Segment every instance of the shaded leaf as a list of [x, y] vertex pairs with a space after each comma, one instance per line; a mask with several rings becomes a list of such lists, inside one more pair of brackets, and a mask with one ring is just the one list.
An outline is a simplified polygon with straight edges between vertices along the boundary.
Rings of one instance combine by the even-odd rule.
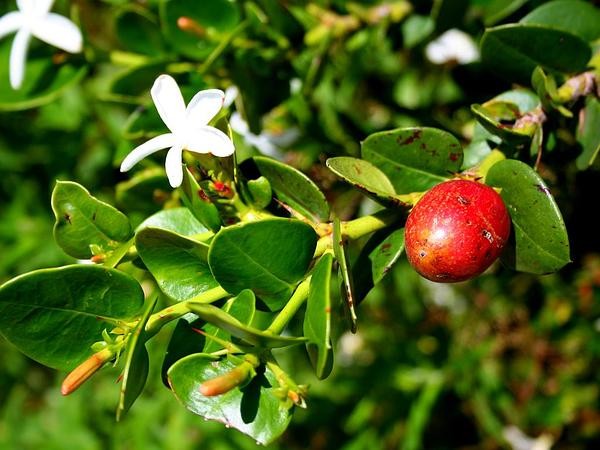
[[251, 289], [266, 305], [272, 311], [278, 310], [287, 302], [297, 283], [304, 275], [312, 259], [316, 245], [317, 236], [312, 227], [298, 220], [274, 218], [255, 222], [243, 223], [221, 229], [215, 236], [211, 244], [208, 260], [214, 277], [227, 292], [236, 295], [247, 288]]
[[347, 243], [344, 239], [341, 229], [341, 221], [336, 217], [333, 222], [333, 247], [335, 258], [338, 264], [338, 272], [340, 276], [342, 297], [344, 300], [348, 310], [351, 330], [354, 334], [357, 329], [357, 317], [355, 309], [356, 298], [355, 296], [353, 279], [347, 253]]
[[52, 206], [56, 220], [54, 227], [54, 238], [61, 248], [69, 255], [81, 259], [87, 259], [93, 255], [90, 246], [98, 248], [104, 253], [109, 252], [128, 240], [134, 235], [128, 219], [125, 215], [110, 205], [101, 201], [90, 195], [88, 191], [79, 184], [72, 182], [57, 181], [52, 196]]
[[459, 170], [463, 159], [463, 154], [460, 144], [456, 138], [447, 132], [433, 128], [421, 127], [419, 128], [403, 128], [371, 134], [362, 144], [362, 157], [377, 167], [388, 176], [397, 194], [407, 194], [413, 192], [422, 192], [443, 181]]
[[176, 325], [171, 336], [166, 350], [161, 368], [161, 374], [164, 385], [169, 387], [167, 372], [174, 363], [184, 357], [192, 354], [201, 352], [204, 346], [209, 343], [204, 336], [194, 330], [201, 327], [205, 323], [192, 314], [188, 314], [177, 321]]
[[486, 178], [486, 183], [502, 189], [501, 196], [505, 202], [512, 219], [514, 240], [512, 236], [502, 256], [504, 262], [517, 270], [531, 273], [540, 274], [555, 272], [570, 262], [570, 252], [567, 232], [560, 212], [549, 190], [537, 173], [526, 164], [516, 160], [503, 160], [491, 167]]
[[162, 167], [154, 167], [137, 172], [130, 180], [117, 184], [116, 189], [116, 199], [119, 205], [125, 210], [139, 212], [146, 214], [151, 214], [156, 212], [161, 209], [163, 205], [170, 196], [172, 189], [169, 184], [168, 180]]
[[222, 221], [219, 212], [216, 206], [205, 192], [200, 186], [187, 167], [184, 170], [184, 175], [181, 189], [183, 202], [196, 218], [209, 229], [216, 233], [221, 227]]
[[570, 33], [541, 25], [509, 24], [491, 28], [486, 30], [481, 41], [481, 54], [482, 62], [491, 70], [511, 80], [528, 83], [532, 72], [538, 65], [550, 70], [566, 73], [572, 73], [582, 71], [591, 57], [591, 51], [589, 45], [579, 37]]
[[148, 376], [149, 368], [149, 356], [145, 346], [146, 338], [144, 335], [144, 329], [157, 302], [158, 296], [148, 302], [146, 308], [136, 327], [131, 333], [127, 339], [127, 344], [125, 352], [125, 363], [123, 371], [119, 400], [116, 415], [116, 420], [119, 421], [128, 411], [143, 390]]
[[143, 290], [135, 279], [119, 271], [98, 266], [84, 265], [74, 265], [58, 268], [37, 270], [20, 276], [0, 286], [0, 333], [27, 356], [47, 366], [61, 370], [70, 370], [92, 355], [91, 345], [100, 339], [103, 329], [111, 329], [123, 321], [131, 320], [137, 316], [144, 300]]
[[583, 150], [576, 160], [577, 167], [581, 170], [588, 168], [595, 160], [600, 150], [600, 101], [594, 97], [588, 95], [585, 106], [581, 113], [580, 117], [579, 126], [577, 132], [577, 140], [581, 145]]
[[353, 275], [356, 287], [355, 291], [357, 302], [361, 302], [371, 289], [382, 280], [384, 276], [388, 273], [404, 251], [404, 227], [393, 231], [385, 229], [374, 234], [364, 246], [353, 266]]
[[600, 10], [591, 3], [586, 1], [578, 0], [555, 0], [541, 5], [532, 11], [520, 20], [520, 23], [544, 25], [569, 32], [580, 37], [586, 41], [590, 42], [600, 38]]
[[209, 420], [215, 420], [236, 429], [249, 436], [259, 443], [268, 444], [281, 435], [287, 427], [291, 419], [291, 411], [279, 398], [276, 394], [278, 385], [275, 375], [268, 367], [258, 373], [251, 382], [242, 388], [235, 388], [221, 395], [209, 397], [200, 394], [200, 385], [204, 382], [227, 373], [236, 367], [236, 363], [227, 358], [215, 363], [213, 356], [203, 354], [195, 354], [182, 359], [173, 365], [168, 373], [169, 382], [174, 393], [187, 409]]
[[118, 39], [122, 46], [126, 49], [133, 52], [154, 57], [164, 52], [164, 44], [161, 33], [157, 33], [158, 20], [147, 9], [134, 5], [130, 5], [120, 11], [115, 20], [115, 31]]
[[329, 253], [324, 255], [315, 266], [310, 282], [309, 292], [303, 326], [304, 334], [308, 341], [306, 347], [313, 367], [318, 378], [323, 379], [329, 375], [333, 366], [333, 356], [331, 338], [331, 272], [333, 260], [333, 256]]

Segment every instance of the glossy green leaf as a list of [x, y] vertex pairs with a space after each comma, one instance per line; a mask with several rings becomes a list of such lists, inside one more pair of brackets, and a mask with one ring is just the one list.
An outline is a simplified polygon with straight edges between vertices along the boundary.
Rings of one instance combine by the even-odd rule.
[[594, 97], [588, 95], [585, 106], [581, 113], [580, 117], [579, 126], [577, 132], [577, 139], [582, 147], [582, 153], [577, 157], [576, 162], [577, 166], [581, 171], [592, 165], [600, 151], [600, 101]]
[[186, 166], [184, 170], [184, 175], [181, 189], [183, 202], [196, 218], [209, 229], [216, 232], [222, 227], [222, 221], [219, 212], [216, 206], [202, 188]]
[[318, 378], [323, 379], [329, 375], [333, 366], [333, 356], [331, 338], [331, 273], [333, 257], [329, 252], [320, 259], [313, 270], [310, 282], [309, 292], [303, 325], [304, 335], [308, 340], [306, 347], [313, 367]]
[[517, 88], [502, 93], [494, 97], [491, 101], [495, 101], [510, 102], [517, 106], [520, 114], [522, 114], [533, 111], [541, 105], [540, 99], [532, 90], [523, 88]]
[[211, 244], [208, 260], [214, 277], [225, 290], [235, 295], [247, 288], [251, 289], [266, 305], [272, 311], [281, 309], [290, 297], [297, 283], [305, 274], [312, 259], [316, 245], [317, 236], [312, 227], [298, 220], [274, 218], [255, 222], [243, 223], [221, 229], [215, 236]]
[[[243, 325], [250, 326], [254, 318], [256, 311], [256, 299], [251, 290], [245, 290], [235, 297], [230, 299], [223, 305], [222, 310], [238, 321]], [[208, 335], [227, 341], [231, 340], [231, 334], [224, 329], [210, 323], [207, 323], [203, 328]], [[221, 349], [222, 347], [218, 342], [212, 339], [208, 338], [202, 352], [205, 353], [210, 353]]]
[[294, 168], [288, 165], [270, 158], [257, 156], [252, 159], [257, 166], [260, 172], [270, 183], [272, 188], [279, 200], [286, 204], [304, 216], [316, 222], [327, 221], [329, 217], [329, 205], [324, 195], [314, 182], [301, 172]]
[[146, 338], [144, 331], [147, 322], [157, 302], [158, 296], [153, 299], [149, 300], [145, 310], [137, 325], [127, 339], [127, 343], [125, 351], [125, 361], [116, 416], [117, 421], [121, 420], [142, 392], [147, 380], [149, 369], [149, 356], [145, 346]]
[[164, 52], [164, 44], [161, 34], [156, 32], [158, 25], [158, 18], [153, 16], [149, 11], [141, 7], [131, 5], [125, 9], [121, 10], [115, 20], [115, 31], [119, 41], [123, 48], [129, 51], [154, 57]]
[[9, 55], [14, 35], [0, 40], [0, 111], [13, 111], [29, 109], [50, 103], [63, 93], [68, 88], [80, 82], [87, 73], [87, 67], [82, 65], [83, 61], [78, 55], [68, 55], [65, 63], [59, 64], [52, 63], [52, 49], [45, 49], [41, 55], [37, 56], [31, 51], [26, 61], [24, 78], [22, 86], [16, 90], [9, 85]]
[[463, 154], [460, 144], [456, 138], [447, 132], [433, 128], [423, 127], [419, 128], [403, 128], [371, 134], [362, 144], [362, 157], [380, 169], [390, 180], [397, 194], [407, 194], [413, 192], [422, 192], [447, 179], [454, 173], [459, 171], [463, 158]]
[[268, 366], [263, 372], [259, 371], [252, 381], [242, 388], [236, 388], [219, 396], [207, 397], [200, 393], [200, 385], [204, 382], [224, 374], [236, 367], [236, 363], [227, 358], [215, 363], [213, 356], [203, 354], [195, 354], [182, 359], [173, 365], [169, 371], [168, 376], [170, 384], [175, 395], [186, 408], [208, 420], [215, 420], [236, 429], [249, 436], [260, 444], [268, 444], [281, 435], [287, 427], [291, 419], [291, 412], [276, 394], [276, 390], [279, 386], [275, 376]]
[[335, 258], [338, 264], [338, 271], [341, 282], [341, 293], [347, 308], [351, 331], [355, 333], [357, 329], [357, 317], [355, 309], [356, 301], [355, 291], [352, 273], [347, 254], [347, 244], [341, 230], [341, 223], [338, 218], [334, 218], [333, 225], [333, 247]]
[[561, 214], [549, 190], [537, 173], [526, 164], [516, 160], [504, 160], [495, 164], [489, 171], [486, 178], [486, 183], [502, 189], [501, 195], [506, 204], [512, 219], [514, 240], [512, 238], [502, 256], [504, 262], [517, 270], [531, 273], [540, 274], [555, 272], [570, 262], [570, 252], [567, 232]]
[[566, 73], [574, 73], [584, 70], [591, 56], [591, 51], [589, 45], [579, 37], [573, 34], [542, 25], [514, 24], [500, 26], [486, 30], [481, 41], [481, 54], [482, 62], [493, 72], [512, 80], [528, 83], [532, 72], [538, 65], [550, 70]]
[[543, 25], [566, 31], [579, 36], [584, 40], [590, 42], [600, 38], [600, 9], [596, 7], [590, 2], [581, 0], [555, 0], [541, 5], [520, 20], [520, 23]]
[[406, 202], [402, 200], [395, 194], [394, 187], [388, 178], [382, 171], [372, 164], [365, 160], [351, 157], [335, 157], [330, 158], [326, 161], [327, 167], [331, 170], [338, 176], [374, 200], [386, 206], [408, 206]]
[[188, 208], [175, 208], [162, 210], [149, 217], [137, 227], [137, 231], [147, 228], [157, 228], [172, 232], [184, 236], [189, 236], [202, 235], [210, 232], [207, 228], [194, 217]]
[[163, 229], [153, 228], [145, 228], [136, 233], [136, 245], [139, 255], [146, 266], [156, 280], [159, 287], [166, 295], [178, 301], [187, 300], [219, 285], [213, 277], [207, 262], [208, 246], [202, 243]]
[[117, 184], [116, 189], [116, 199], [120, 207], [127, 211], [138, 212], [146, 214], [151, 214], [161, 209], [163, 205], [170, 197], [172, 190], [162, 167], [155, 167], [135, 173], [130, 180]]
[[90, 195], [87, 190], [77, 183], [57, 181], [52, 196], [52, 206], [56, 220], [54, 227], [54, 238], [61, 248], [69, 255], [81, 259], [86, 259], [93, 256], [90, 246], [98, 247], [103, 253], [107, 253], [117, 248], [121, 244], [128, 241], [134, 234], [128, 219], [125, 215], [110, 205], [101, 201]]
[[[190, 8], [187, 0], [172, 0], [161, 4], [161, 18], [166, 37], [176, 51], [189, 58], [198, 59], [205, 59], [218, 43], [214, 32], [223, 33], [233, 30], [240, 20], [240, 13], [236, 3], [226, 0], [212, 0], [206, 3], [200, 8]], [[178, 22], [182, 16], [192, 21], [188, 29], [181, 29]]]
[[17, 277], [0, 287], [0, 334], [30, 358], [50, 367], [62, 370], [70, 370], [92, 355], [91, 345], [100, 340], [102, 331], [117, 326], [119, 321], [131, 320], [139, 314], [144, 300], [143, 290], [135, 279], [119, 271], [98, 266], [84, 265], [75, 265], [59, 268], [38, 270]]
[[[252, 345], [269, 348], [276, 348], [299, 344], [305, 342], [305, 338], [281, 336], [275, 335], [244, 324], [230, 314], [215, 306], [207, 304], [190, 303], [189, 307], [192, 312], [205, 321], [215, 325], [223, 329], [232, 335], [241, 339]], [[254, 296], [251, 291], [245, 291], [239, 295], [246, 298], [250, 295]]]
[[352, 268], [356, 287], [355, 291], [357, 303], [362, 301], [369, 291], [383, 279], [397, 261], [404, 251], [404, 228], [400, 228], [392, 231], [385, 229], [373, 235], [362, 249]]

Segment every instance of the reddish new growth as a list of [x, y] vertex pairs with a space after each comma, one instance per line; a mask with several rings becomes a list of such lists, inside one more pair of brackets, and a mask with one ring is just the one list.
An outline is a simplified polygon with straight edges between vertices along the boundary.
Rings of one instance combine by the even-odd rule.
[[422, 197], [414, 207], [408, 217], [405, 230], [405, 244], [408, 261], [416, 271], [427, 279], [438, 282], [455, 282], [467, 280], [481, 274], [499, 257], [509, 237], [511, 225], [510, 217], [502, 199], [496, 191], [490, 187], [475, 181], [457, 179], [441, 183], [433, 188]]

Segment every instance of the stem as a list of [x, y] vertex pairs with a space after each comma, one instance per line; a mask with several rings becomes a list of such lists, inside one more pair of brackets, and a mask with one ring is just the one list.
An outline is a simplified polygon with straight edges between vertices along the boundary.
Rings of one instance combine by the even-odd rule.
[[347, 222], [342, 222], [341, 227], [342, 235], [347, 237], [350, 239], [356, 239], [386, 227], [397, 221], [400, 217], [399, 211], [386, 209], [373, 214], [373, 215], [361, 217]]
[[200, 74], [204, 74], [210, 69], [212, 65], [222, 54], [227, 48], [234, 38], [242, 32], [249, 25], [249, 21], [243, 21], [230, 33], [224, 38], [208, 57], [202, 65], [199, 70]]
[[309, 276], [299, 284], [296, 290], [284, 308], [280, 312], [270, 325], [265, 331], [274, 334], [280, 334], [308, 297], [310, 280], [312, 276]]
[[222, 287], [219, 286], [202, 293], [197, 296], [170, 306], [150, 316], [145, 328], [146, 336], [152, 336], [158, 332], [166, 324], [171, 321], [181, 317], [190, 312], [189, 304], [194, 303], [207, 304], [212, 303], [229, 295]]

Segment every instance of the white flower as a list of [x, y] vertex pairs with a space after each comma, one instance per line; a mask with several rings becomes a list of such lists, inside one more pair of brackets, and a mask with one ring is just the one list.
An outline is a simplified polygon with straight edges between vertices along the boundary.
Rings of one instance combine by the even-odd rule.
[[457, 29], [450, 29], [428, 44], [425, 51], [427, 57], [433, 64], [444, 64], [451, 61], [455, 61], [461, 64], [467, 64], [475, 61], [479, 59], [479, 52], [477, 47], [472, 38], [467, 34]]
[[121, 173], [129, 170], [138, 162], [147, 156], [165, 148], [170, 148], [166, 156], [165, 167], [168, 178], [172, 187], [178, 187], [183, 181], [182, 154], [183, 149], [198, 153], [210, 153], [216, 156], [223, 157], [230, 156], [234, 151], [233, 143], [226, 134], [214, 127], [207, 125], [223, 106], [224, 94], [221, 90], [211, 89], [200, 91], [194, 96], [186, 108], [181, 92], [175, 80], [170, 75], [160, 75], [155, 81], [151, 91], [151, 95], [160, 117], [171, 132], [153, 138], [131, 151], [121, 164]]
[[17, 0], [18, 11], [10, 12], [0, 18], [0, 39], [8, 34], [16, 31], [10, 54], [9, 71], [10, 85], [17, 90], [22, 84], [25, 68], [26, 56], [31, 35], [49, 44], [71, 53], [79, 53], [82, 49], [82, 36], [80, 31], [72, 21], [60, 15], [49, 12], [55, 0]]
[[300, 134], [298, 129], [292, 128], [282, 133], [276, 134], [266, 131], [264, 131], [257, 135], [251, 132], [247, 123], [238, 112], [234, 112], [231, 117], [230, 122], [231, 129], [241, 136], [247, 144], [257, 148], [263, 154], [280, 160], [283, 155], [281, 147], [286, 147], [290, 145], [298, 138]]

